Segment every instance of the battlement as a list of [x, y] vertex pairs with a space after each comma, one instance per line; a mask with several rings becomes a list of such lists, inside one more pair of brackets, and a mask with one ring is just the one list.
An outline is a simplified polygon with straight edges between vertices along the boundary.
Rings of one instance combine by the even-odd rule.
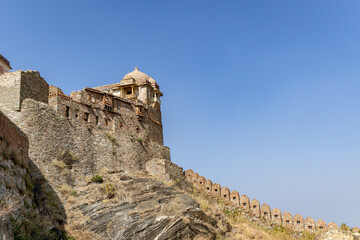
[[[187, 181], [192, 183], [196, 187], [215, 198], [220, 199], [229, 204], [243, 211], [250, 213], [256, 217], [261, 218], [266, 222], [283, 226], [296, 231], [323, 231], [339, 228], [336, 223], [332, 222], [326, 225], [326, 222], [321, 219], [317, 221], [310, 217], [304, 218], [299, 214], [293, 215], [288, 212], [282, 212], [277, 208], [271, 209], [269, 205], [265, 203], [261, 205], [259, 201], [255, 199], [250, 200], [247, 195], [241, 195], [235, 190], [231, 191], [226, 187], [221, 187], [219, 183], [214, 183], [190, 169], [183, 172]], [[359, 228], [355, 227], [354, 226], [353, 231], [358, 232]]]

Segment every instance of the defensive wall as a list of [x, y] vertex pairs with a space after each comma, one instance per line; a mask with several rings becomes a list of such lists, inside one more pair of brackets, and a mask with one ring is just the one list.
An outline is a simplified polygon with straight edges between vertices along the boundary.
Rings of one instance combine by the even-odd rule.
[[[26, 214], [32, 206], [32, 191], [29, 175], [27, 171], [28, 157], [28, 140], [25, 134], [0, 111], [0, 201], [1, 199], [0, 215], [4, 214], [4, 211], [7, 211], [6, 205], [11, 203], [6, 200], [6, 196], [24, 196], [19, 203], [19, 208], [15, 209], [17, 216], [19, 213]], [[5, 217], [5, 219], [1, 218], [0, 223], [0, 239], [11, 239], [12, 232], [11, 225], [9, 222], [9, 217]]]
[[[88, 176], [93, 176], [104, 168], [116, 171], [146, 171], [151, 174], [168, 180], [183, 177], [182, 169], [170, 161], [170, 151], [163, 143], [160, 103], [158, 98], [162, 95], [156, 83], [152, 82], [156, 91], [152, 93], [142, 85], [136, 90], [136, 81], [126, 79], [126, 87], [116, 84], [84, 89], [74, 92], [69, 96], [64, 94], [60, 88], [48, 84], [37, 71], [17, 71], [0, 73], [0, 151], [0, 193], [11, 190], [25, 196], [21, 201], [21, 209], [31, 209], [33, 195], [29, 178], [28, 161], [33, 161], [38, 169], [38, 174], [43, 174], [53, 185], [70, 184], [88, 184], [84, 180]], [[299, 214], [293, 216], [288, 212], [282, 212], [277, 208], [272, 209], [268, 204], [262, 204], [256, 199], [250, 200], [248, 196], [240, 194], [197, 174], [191, 170], [187, 170], [184, 177], [196, 186], [215, 198], [222, 199], [226, 202], [238, 208], [251, 213], [267, 222], [281, 225], [299, 231], [322, 231], [339, 227], [333, 222], [327, 224], [321, 219], [317, 221], [310, 217], [305, 219]], [[142, 101], [133, 97], [137, 90], [142, 98], [147, 100]], [[108, 91], [108, 87], [114, 87], [114, 92]], [[157, 100], [151, 102], [150, 96]], [[133, 98], [124, 98], [126, 94]], [[118, 90], [121, 95], [114, 95]]]
[[[29, 140], [29, 156], [52, 183], [60, 184], [65, 183], [71, 185], [77, 182], [84, 182], [84, 177], [96, 174], [105, 168], [117, 171], [146, 171], [151, 174], [167, 179], [182, 177], [182, 169], [171, 162], [169, 148], [163, 145], [163, 138], [160, 107], [155, 104], [145, 103], [133, 98], [129, 99], [117, 96], [111, 93], [91, 88], [85, 88], [79, 91], [72, 92], [70, 96], [65, 95], [60, 88], [48, 84], [37, 71], [17, 71], [0, 74], [0, 108], [27, 136]], [[50, 174], [55, 171], [59, 174]]]
[[[217, 199], [221, 199], [232, 206], [249, 213], [271, 224], [283, 225], [284, 227], [292, 229], [296, 231], [301, 231], [306, 230], [311, 232], [316, 231], [322, 231], [339, 228], [337, 224], [333, 222], [326, 224], [326, 222], [321, 219], [317, 221], [310, 217], [304, 218], [299, 214], [293, 215], [287, 211], [282, 213], [280, 209], [276, 208], [271, 209], [269, 205], [265, 203], [261, 204], [258, 200], [254, 199], [250, 200], [247, 195], [241, 195], [236, 190], [230, 191], [230, 189], [224, 186], [222, 188], [219, 183], [214, 183], [190, 169], [184, 172], [186, 180], [192, 183], [196, 187]], [[351, 230], [354, 232], [359, 232], [359, 228], [355, 227]]]
[[[37, 221], [41, 221], [41, 225], [38, 226], [39, 231], [51, 228], [56, 235], [58, 230], [63, 231], [64, 229], [63, 225], [66, 221], [66, 216], [61, 201], [55, 193], [51, 186], [46, 180], [41, 172], [29, 157], [29, 140], [25, 133], [14, 124], [4, 113], [0, 111], [0, 203], [0, 239], [13, 239], [13, 234], [15, 226], [20, 226], [26, 218], [37, 216]], [[52, 193], [50, 199], [48, 193]]]

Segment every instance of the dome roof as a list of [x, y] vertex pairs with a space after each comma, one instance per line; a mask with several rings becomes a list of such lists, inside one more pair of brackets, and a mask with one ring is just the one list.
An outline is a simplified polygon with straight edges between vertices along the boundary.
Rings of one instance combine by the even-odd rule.
[[150, 84], [151, 83], [156, 83], [156, 82], [151, 76], [149, 79]]
[[123, 77], [124, 80], [128, 79], [143, 80], [148, 80], [151, 78], [148, 75], [140, 71], [139, 71], [138, 67], [135, 67], [135, 70], [127, 74]]

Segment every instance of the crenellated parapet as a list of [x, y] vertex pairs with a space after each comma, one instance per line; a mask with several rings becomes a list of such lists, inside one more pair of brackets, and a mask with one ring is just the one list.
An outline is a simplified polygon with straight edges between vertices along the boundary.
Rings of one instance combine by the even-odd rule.
[[[230, 191], [228, 187], [215, 183], [214, 183], [190, 169], [184, 172], [186, 180], [190, 182], [195, 186], [209, 195], [243, 211], [252, 214], [252, 215], [260, 218], [269, 223], [280, 225], [295, 231], [303, 231], [305, 230], [310, 232], [323, 231], [339, 228], [336, 223], [332, 222], [326, 225], [326, 222], [321, 219], [317, 221], [310, 217], [304, 218], [299, 214], [293, 215], [286, 211], [282, 213], [280, 209], [276, 208], [272, 209], [267, 203], [260, 204], [258, 200], [254, 199], [250, 200], [247, 195], [241, 195], [235, 190]], [[360, 229], [355, 227], [351, 231], [358, 233]]]

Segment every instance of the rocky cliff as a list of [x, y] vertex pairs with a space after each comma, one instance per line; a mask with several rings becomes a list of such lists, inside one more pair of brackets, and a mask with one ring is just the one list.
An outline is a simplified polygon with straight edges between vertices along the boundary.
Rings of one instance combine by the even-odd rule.
[[[167, 168], [176, 173], [157, 179], [145, 172], [136, 170], [133, 166], [122, 163], [112, 152], [115, 148], [117, 153], [129, 154], [134, 157], [134, 161], [152, 158], [156, 165], [147, 169], [156, 169], [161, 165], [156, 159], [166, 160], [168, 152], [164, 147], [159, 146], [157, 151], [152, 143], [132, 141], [132, 135], [125, 139], [110, 138], [109, 133], [100, 129], [89, 129], [85, 126], [73, 126], [45, 104], [28, 99], [23, 102], [21, 112], [8, 112], [8, 115], [22, 130], [15, 126], [8, 118], [1, 114], [2, 118], [11, 125], [15, 132], [10, 134], [2, 127], [2, 146], [4, 150], [0, 161], [2, 189], [8, 192], [15, 192], [21, 199], [14, 213], [9, 213], [4, 221], [4, 239], [63, 239], [135, 239], [215, 239], [217, 235], [223, 234], [231, 228], [220, 218], [208, 215], [198, 207], [198, 203], [185, 191], [191, 189], [176, 166], [166, 162]], [[99, 161], [95, 156], [93, 144], [102, 145], [102, 151], [108, 151]], [[12, 156], [25, 146], [21, 161]], [[25, 139], [23, 143], [11, 138], [15, 133]], [[20, 219], [15, 212], [21, 212]], [[166, 183], [159, 179], [167, 179]], [[8, 155], [7, 150], [12, 151]]]

